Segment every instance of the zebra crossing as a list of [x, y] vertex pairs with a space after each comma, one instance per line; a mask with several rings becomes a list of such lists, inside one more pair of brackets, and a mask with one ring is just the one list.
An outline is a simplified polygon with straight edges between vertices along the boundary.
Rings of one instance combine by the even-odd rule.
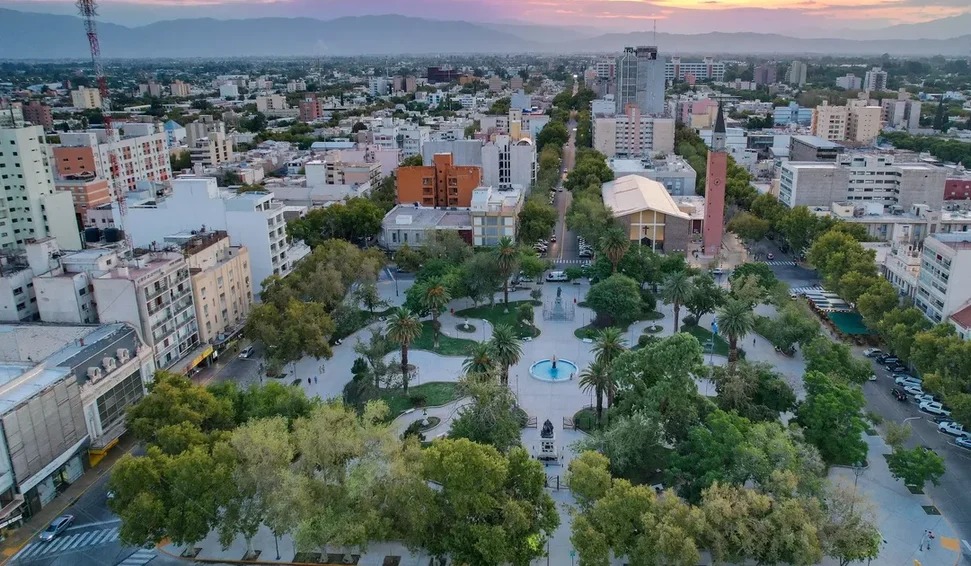
[[43, 542], [39, 541], [28, 544], [23, 548], [11, 559], [11, 563], [16, 564], [18, 560], [36, 558], [41, 556], [58, 554], [83, 548], [114, 542], [119, 539], [119, 527], [102, 529], [73, 534], [67, 533], [49, 542]]
[[799, 295], [809, 293], [818, 292], [823, 290], [822, 286], [818, 285], [814, 285], [812, 286], [796, 287], [790, 289], [790, 294], [795, 295]]
[[592, 259], [558, 259], [553, 262], [559, 265], [571, 265], [569, 264], [578, 265], [588, 264], [592, 263]]
[[143, 549], [138, 550], [116, 566], [143, 566], [155, 558], [157, 554], [154, 548], [150, 549]]
[[765, 261], [761, 262], [769, 266], [795, 266], [798, 264], [794, 261], [776, 260], [774, 261]]

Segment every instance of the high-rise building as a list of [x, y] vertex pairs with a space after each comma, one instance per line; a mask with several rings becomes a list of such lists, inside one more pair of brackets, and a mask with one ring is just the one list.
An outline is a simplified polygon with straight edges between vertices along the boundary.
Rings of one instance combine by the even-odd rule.
[[170, 92], [173, 97], [186, 97], [190, 96], [191, 92], [190, 86], [186, 83], [180, 80], [175, 80], [170, 86]]
[[812, 134], [829, 141], [843, 141], [847, 139], [847, 129], [849, 118], [848, 106], [831, 106], [825, 101], [814, 110], [811, 126]]
[[642, 114], [636, 106], [628, 106], [627, 111], [613, 116], [594, 116], [593, 121], [593, 147], [608, 157], [629, 157], [633, 158], [648, 157], [658, 153], [672, 153], [674, 149], [675, 121], [673, 118], [651, 116]]
[[767, 63], [765, 64], [759, 65], [754, 68], [753, 81], [758, 85], [765, 85], [777, 83], [777, 66], [773, 63]]
[[963, 306], [971, 299], [971, 286], [967, 285], [967, 281], [971, 280], [971, 232], [955, 232], [947, 234], [935, 234], [927, 237], [924, 241], [914, 306], [923, 312], [928, 319], [935, 323], [943, 322], [945, 318]]
[[871, 70], [866, 72], [863, 84], [863, 90], [868, 92], [883, 91], [887, 90], [887, 79], [888, 75], [886, 71], [879, 67], [873, 67]]
[[426, 207], [459, 207], [466, 208], [470, 206], [473, 191], [481, 185], [482, 175], [482, 167], [454, 165], [452, 154], [438, 154], [433, 156], [433, 165], [426, 166], [399, 167], [396, 174], [397, 201], [402, 204], [416, 203]]
[[724, 234], [724, 216], [727, 173], [726, 131], [722, 106], [719, 107], [713, 132], [712, 146], [708, 153], [707, 159], [703, 235], [703, 253], [707, 256], [716, 256], [720, 250]]
[[863, 84], [863, 80], [859, 77], [855, 76], [854, 74], [848, 73], [847, 75], [836, 78], [836, 86], [848, 90], [858, 90], [862, 88]]
[[616, 112], [622, 115], [630, 105], [636, 106], [641, 114], [659, 116], [665, 113], [664, 89], [665, 85], [664, 70], [664, 63], [659, 59], [657, 47], [653, 46], [626, 47], [623, 53], [616, 61], [616, 81], [617, 85], [616, 102]]
[[798, 61], [793, 61], [790, 65], [787, 77], [787, 83], [803, 87], [807, 80], [807, 72], [808, 68], [805, 62]]
[[859, 143], [870, 144], [874, 142], [881, 132], [883, 108], [879, 106], [870, 106], [866, 100], [852, 100], [848, 102], [847, 141]]
[[803, 126], [811, 126], [813, 114], [813, 109], [801, 107], [797, 102], [791, 101], [788, 106], [775, 107], [773, 111], [774, 125], [782, 125], [795, 124]]
[[665, 63], [665, 71], [664, 76], [667, 81], [677, 81], [686, 80], [689, 76], [698, 81], [723, 81], [725, 72], [725, 63], [714, 61], [713, 57], [706, 57], [701, 61], [682, 61], [680, 57], [675, 56], [669, 61]]
[[27, 104], [22, 106], [23, 119], [30, 124], [41, 126], [48, 131], [53, 130], [53, 121], [52, 112], [50, 107], [36, 100], [32, 100]]
[[82, 86], [71, 92], [73, 107], [84, 110], [101, 108], [102, 101], [100, 93], [97, 88], [90, 88]]
[[62, 249], [81, 249], [80, 231], [75, 218], [73, 202], [71, 194], [55, 190], [54, 176], [49, 157], [50, 149], [45, 140], [43, 126], [26, 126], [26, 127], [0, 128], [0, 170], [2, 174], [2, 195], [7, 198], [0, 199], [0, 250], [22, 249], [28, 241], [50, 237], [55, 237]]
[[319, 98], [316, 93], [308, 93], [298, 102], [299, 116], [299, 120], [305, 122], [311, 122], [319, 119], [324, 115], [323, 104], [324, 101]]
[[90, 130], [86, 132], [67, 132], [60, 135], [60, 145], [53, 148], [53, 154], [58, 175], [62, 177], [92, 173], [101, 178], [107, 179], [113, 153], [116, 167], [112, 172], [115, 184], [113, 188], [121, 186], [133, 191], [139, 181], [166, 182], [172, 177], [166, 134], [153, 124], [145, 124], [152, 128], [153, 133], [144, 136], [140, 131], [125, 132], [123, 127], [107, 132], [103, 130]]

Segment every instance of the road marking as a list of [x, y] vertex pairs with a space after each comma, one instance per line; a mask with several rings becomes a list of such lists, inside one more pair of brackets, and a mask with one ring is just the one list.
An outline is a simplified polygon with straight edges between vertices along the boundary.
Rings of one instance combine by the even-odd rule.
[[123, 561], [118, 564], [118, 566], [142, 566], [153, 560], [157, 555], [155, 549], [139, 549], [134, 553]]
[[82, 525], [72, 526], [65, 530], [65, 532], [77, 530], [87, 528], [99, 526], [119, 524], [121, 521], [121, 519], [114, 519], [105, 521], [89, 523]]
[[55, 541], [51, 542], [48, 546], [48, 552], [54, 552], [67, 545], [68, 542], [76, 539], [79, 535], [71, 535], [69, 536], [62, 537]]
[[[20, 559], [34, 558], [44, 555], [52, 555], [77, 549], [90, 547], [119, 540], [120, 534], [118, 527], [84, 532], [62, 537], [49, 542], [36, 541], [25, 546], [9, 560], [13, 563]], [[121, 522], [117, 520], [104, 522], [97, 525]]]

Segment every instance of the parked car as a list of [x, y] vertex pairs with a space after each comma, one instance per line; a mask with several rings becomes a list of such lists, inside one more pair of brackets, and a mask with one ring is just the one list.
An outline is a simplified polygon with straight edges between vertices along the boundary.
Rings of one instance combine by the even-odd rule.
[[955, 444], [960, 447], [971, 450], [971, 438], [964, 436], [962, 436], [955, 439]]
[[960, 437], [971, 437], [971, 433], [967, 432], [961, 424], [953, 422], [943, 422], [938, 425], [938, 430], [941, 432]]
[[253, 346], [247, 346], [241, 350], [240, 355], [239, 353], [239, 358], [244, 359], [248, 359], [253, 355], [255, 350]]
[[73, 523], [75, 519], [73, 515], [62, 515], [53, 520], [45, 530], [39, 534], [39, 539], [46, 542], [52, 540], [56, 537], [61, 534]]
[[912, 378], [908, 376], [902, 376], [894, 378], [895, 384], [903, 386], [914, 385], [921, 386], [922, 382], [918, 380]]
[[866, 357], [870, 358], [874, 358], [884, 353], [881, 350], [876, 348], [868, 348], [863, 352]]
[[925, 394], [915, 395], [913, 400], [919, 405], [925, 402], [930, 402], [937, 401], [934, 396], [930, 394], [924, 393]]
[[568, 277], [564, 271], [553, 271], [548, 273], [546, 277], [546, 281], [551, 282], [564, 282], [568, 281]]
[[874, 357], [877, 362], [882, 364], [886, 359], [892, 357], [892, 356], [893, 355], [884, 353], [885, 354], [880, 354]]
[[919, 407], [922, 411], [937, 415], [950, 415], [950, 409], [941, 403], [936, 401], [926, 402], [920, 404]]
[[900, 378], [904, 378], [920, 383], [922, 382], [922, 378], [915, 376], [905, 372], [891, 372], [891, 377], [895, 379]]
[[900, 364], [901, 362], [900, 358], [893, 356], [889, 356], [882, 359], [880, 363], [886, 366]]
[[767, 260], [774, 260], [774, 256], [775, 257], [773, 253], [767, 253], [766, 258], [767, 256]]
[[898, 401], [905, 402], [907, 401], [907, 395], [900, 390], [896, 388], [892, 388], [891, 393]]
[[874, 372], [874, 374], [872, 374], [868, 377], [868, 381], [877, 381], [877, 376]]
[[902, 365], [895, 365], [893, 366], [888, 366], [886, 369], [892, 373], [897, 372], [902, 372], [907, 370], [907, 367]]
[[907, 385], [903, 387], [905, 392], [911, 395], [919, 395], [925, 393], [920, 385]]
[[946, 423], [953, 422], [953, 418], [948, 415], [940, 415], [932, 418], [931, 420], [936, 424]]

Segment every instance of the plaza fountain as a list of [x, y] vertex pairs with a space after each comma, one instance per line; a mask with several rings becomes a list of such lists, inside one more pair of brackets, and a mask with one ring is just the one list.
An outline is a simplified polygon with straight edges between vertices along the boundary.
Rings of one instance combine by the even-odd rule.
[[577, 365], [570, 361], [559, 359], [554, 355], [552, 358], [540, 360], [532, 364], [529, 369], [530, 374], [533, 378], [541, 381], [554, 382], [563, 382], [568, 381], [576, 376], [578, 370]]

